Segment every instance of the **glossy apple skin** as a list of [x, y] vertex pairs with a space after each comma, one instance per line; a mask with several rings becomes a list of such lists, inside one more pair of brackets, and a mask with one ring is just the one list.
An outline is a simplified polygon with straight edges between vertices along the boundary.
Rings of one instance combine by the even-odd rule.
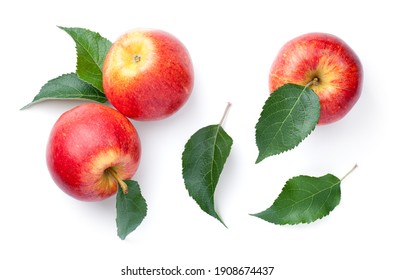
[[141, 152], [140, 140], [136, 130], [129, 120], [119, 112], [105, 105], [91, 103], [78, 106], [62, 114], [53, 127], [48, 140], [46, 158], [49, 171], [54, 181], [64, 192], [77, 199], [85, 201], [97, 201], [102, 200], [116, 193], [118, 184], [116, 180], [107, 172], [109, 168], [113, 168], [121, 179], [130, 179], [135, 173], [139, 164]]
[[309, 87], [319, 96], [321, 108], [320, 116], [318, 124], [327, 124], [332, 123], [344, 117], [352, 108], [359, 98], [361, 93], [363, 80], [363, 69], [360, 60], [354, 51], [343, 41], [334, 35], [323, 33], [309, 33], [298, 37], [288, 42], [282, 47], [273, 63], [270, 71], [269, 84], [270, 92], [287, 83], [292, 83], [304, 86], [317, 77], [319, 82], [315, 85], [313, 84]]
[[159, 30], [138, 29], [128, 32], [115, 41], [106, 56], [103, 66], [103, 86], [106, 97], [115, 108], [125, 115], [136, 120], [157, 120], [165, 118], [176, 112], [189, 98], [193, 88], [194, 76], [192, 61], [186, 48], [179, 40], [169, 33]]

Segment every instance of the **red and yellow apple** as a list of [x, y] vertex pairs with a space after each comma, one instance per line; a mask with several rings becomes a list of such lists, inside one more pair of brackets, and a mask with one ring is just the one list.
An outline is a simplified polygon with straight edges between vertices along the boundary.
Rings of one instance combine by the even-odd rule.
[[321, 108], [319, 121], [318, 124], [326, 124], [334, 122], [340, 119], [346, 115], [357, 101], [361, 93], [363, 78], [363, 71], [361, 63], [355, 52], [343, 41], [334, 35], [323, 33], [309, 33], [298, 37], [288, 42], [282, 47], [273, 63], [270, 71], [269, 84], [270, 92], [287, 83], [292, 83], [304, 86], [310, 84], [310, 88], [319, 96]]
[[170, 34], [160, 30], [138, 29], [126, 33], [114, 42], [106, 56], [103, 66], [103, 87], [105, 95], [111, 104], [124, 115], [136, 120], [158, 120], [170, 116], [180, 108], [188, 99], [193, 89], [194, 75], [192, 61], [186, 48], [177, 38]]
[[55, 182], [64, 192], [77, 199], [87, 201], [97, 201], [102, 200], [116, 193], [119, 184], [124, 192], [127, 192], [127, 187], [123, 180], [131, 178], [135, 173], [139, 165], [141, 150], [139, 137], [135, 128], [127, 118], [116, 110], [104, 105], [91, 103], [78, 106], [64, 113], [57, 121], [52, 129], [47, 146], [47, 165], [51, 175]]

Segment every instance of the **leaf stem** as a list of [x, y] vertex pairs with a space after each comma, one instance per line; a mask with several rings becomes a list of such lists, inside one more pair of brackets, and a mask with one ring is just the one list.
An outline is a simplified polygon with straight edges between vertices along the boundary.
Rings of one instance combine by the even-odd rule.
[[128, 187], [126, 183], [120, 178], [119, 177], [116, 171], [111, 167], [106, 170], [110, 173], [110, 174], [117, 182], [121, 188], [124, 194], [126, 195], [128, 192]]
[[355, 164], [352, 169], [345, 174], [340, 180], [341, 181], [342, 181], [355, 170], [358, 166], [359, 165]]
[[220, 126], [222, 126], [226, 116], [232, 104], [229, 102], [228, 102], [223, 115], [219, 123]]

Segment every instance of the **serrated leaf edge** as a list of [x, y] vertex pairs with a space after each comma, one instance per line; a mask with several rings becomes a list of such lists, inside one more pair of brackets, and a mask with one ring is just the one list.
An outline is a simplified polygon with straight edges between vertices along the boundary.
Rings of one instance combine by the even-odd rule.
[[[258, 147], [259, 153], [257, 158], [255, 162], [256, 165], [265, 159], [271, 156], [280, 155], [286, 152], [290, 151], [294, 149], [309, 136], [310, 136], [313, 131], [315, 130], [316, 126], [316, 124], [305, 136], [304, 138], [300, 139], [300, 140], [296, 145], [292, 147], [287, 149], [280, 152], [265, 156], [262, 156], [258, 146], [257, 144], [255, 145]], [[280, 89], [281, 87], [277, 89], [271, 94], [269, 96], [266, 100], [260, 114], [260, 116], [256, 125], [255, 126], [255, 131], [257, 130], [257, 126], [261, 119], [262, 118], [263, 110], [273, 93]], [[301, 98], [303, 93], [307, 88], [305, 87], [298, 98], [299, 99]], [[257, 133], [255, 133], [255, 142], [257, 143]], [[301, 85], [293, 84], [292, 85], [300, 86]], [[319, 117], [317, 118], [317, 122], [318, 124]], [[312, 91], [316, 94], [313, 90]], [[288, 84], [283, 85], [284, 86]]]
[[[218, 185], [219, 179], [221, 175], [223, 170], [222, 170], [219, 176], [217, 184], [214, 187], [213, 194], [211, 197], [214, 203], [213, 208], [214, 206], [214, 215], [212, 215], [204, 210], [201, 206], [195, 199], [188, 188], [186, 188], [190, 197], [194, 200], [201, 210], [210, 216], [214, 217], [215, 218], [219, 221], [227, 228], [227, 226], [222, 219], [218, 213], [214, 200], [215, 194], [216, 189]], [[214, 143], [218, 142], [216, 141], [217, 138], [219, 134], [220, 129], [222, 128], [223, 132], [231, 139], [230, 150], [231, 152], [231, 149], [233, 145], [233, 140], [229, 135], [222, 127], [220, 124], [211, 124], [213, 125], [208, 125], [199, 129], [194, 133], [191, 136], [187, 141], [184, 147], [184, 152], [192, 137], [200, 131], [211, 126], [215, 126], [217, 127], [215, 135], [215, 139]], [[230, 152], [229, 153], [224, 160], [224, 168], [226, 163], [226, 162], [230, 154]], [[182, 162], [184, 162], [185, 156], [183, 151], [182, 156]], [[182, 174], [184, 179], [184, 166], [182, 169]], [[209, 164], [212, 166], [214, 165], [214, 161], [213, 161]], [[214, 147], [214, 154], [216, 149]], [[211, 183], [213, 180], [213, 178], [211, 178]], [[213, 169], [211, 166], [211, 170]]]
[[[59, 97], [41, 98], [36, 100], [37, 97], [45, 86], [51, 82], [66, 76], [72, 75], [76, 75], [78, 79], [79, 79], [78, 75], [74, 72], [69, 72], [71, 73], [65, 73], [55, 78], [49, 80], [40, 88], [39, 93], [35, 96], [31, 102], [21, 108], [20, 110], [23, 110], [28, 108], [38, 103], [39, 103], [50, 100], [73, 100], [88, 101], [92, 102], [103, 103], [102, 104], [107, 102], [107, 99], [103, 97], [103, 102], [100, 101], [82, 97], [80, 98], [71, 98]], [[85, 83], [93, 87], [97, 90], [97, 88], [83, 80], [80, 79], [80, 81]], [[75, 89], [74, 87], [69, 86], [70, 88], [74, 88]]]
[[[89, 32], [96, 36], [98, 36], [104, 40], [108, 41], [111, 45], [113, 43], [112, 42], [106, 38], [102, 36], [99, 32], [93, 31], [86, 28], [76, 27], [72, 27], [56, 26], [59, 28], [64, 31], [72, 38], [75, 43], [75, 49], [77, 57], [76, 62], [76, 73], [79, 78], [84, 81], [91, 85], [103, 93], [104, 93], [103, 87], [99, 88], [93, 84], [89, 81], [87, 81], [82, 77], [80, 76], [78, 68], [78, 62], [79, 58], [78, 53], [78, 48], [77, 44], [80, 45], [90, 56], [90, 52], [77, 40], [68, 32], [70, 32], [74, 30], [81, 30]], [[95, 66], [102, 72], [102, 65], [99, 65], [93, 57], [91, 55], [91, 60], [93, 61]]]
[[[139, 190], [139, 194], [144, 202], [145, 207], [142, 208], [140, 207], [125, 195], [126, 196], [122, 199], [130, 201], [140, 210], [144, 213], [144, 215], [141, 220], [136, 226], [133, 230], [128, 233], [124, 235], [119, 233], [118, 220], [119, 222], [118, 214], [117, 214], [116, 218], [117, 232], [118, 237], [122, 240], [126, 239], [127, 236], [139, 227], [145, 218], [147, 214], [148, 208], [147, 203], [144, 197], [141, 192], [141, 189], [137, 181], [129, 180], [124, 180], [125, 183], [130, 182], [135, 182], [136, 184], [136, 186], [131, 186], [128, 184], [127, 183], [128, 189], [130, 188], [137, 187]], [[122, 188], [118, 185], [118, 192], [122, 192]], [[118, 203], [116, 203], [116, 212], [118, 213]]]
[[[271, 206], [270, 206], [266, 209], [260, 212], [253, 214], [248, 214], [250, 215], [261, 219], [273, 224], [282, 226], [289, 225], [294, 226], [292, 225], [310, 224], [320, 220], [328, 216], [331, 212], [335, 210], [335, 209], [340, 203], [341, 196], [339, 199], [339, 202], [334, 208], [324, 215], [323, 216], [311, 221], [304, 221], [297, 223], [280, 223], [269, 221], [259, 216], [259, 215], [272, 207], [276, 202], [279, 198], [280, 195], [284, 190], [289, 182], [290, 181], [296, 178], [303, 176], [303, 177], [316, 178], [324, 177], [328, 175], [329, 175], [333, 176], [337, 178], [337, 177], [332, 174], [329, 173], [327, 174], [319, 177], [304, 175], [295, 176], [287, 180], [285, 184], [280, 193], [274, 201]], [[321, 192], [332, 188], [336, 185], [338, 184], [340, 189], [341, 185], [341, 181], [340, 178], [338, 183], [332, 185], [332, 186], [320, 191]]]

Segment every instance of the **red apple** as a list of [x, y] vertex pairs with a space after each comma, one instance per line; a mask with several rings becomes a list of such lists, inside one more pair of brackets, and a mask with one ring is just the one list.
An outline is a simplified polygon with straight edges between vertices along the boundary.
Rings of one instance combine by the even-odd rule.
[[271, 92], [283, 85], [287, 83], [292, 83], [302, 85], [306, 85], [313, 81], [310, 87], [319, 97], [321, 108], [319, 124], [326, 124], [334, 122], [340, 119], [346, 115], [357, 101], [361, 93], [363, 77], [363, 71], [361, 63], [354, 51], [343, 41], [337, 37], [324, 33], [310, 33], [298, 37], [286, 43], [279, 52], [270, 70], [269, 87]]
[[135, 120], [155, 120], [162, 119], [171, 115], [179, 109], [188, 99], [192, 91], [194, 78], [193, 67], [188, 51], [182, 43], [172, 35], [166, 32], [158, 30], [136, 29], [125, 34], [115, 41], [106, 56], [103, 67], [103, 84], [104, 92], [110, 103], [123, 114]]
[[116, 193], [118, 184], [120, 184], [124, 192], [127, 192], [127, 186], [122, 180], [131, 178], [135, 173], [138, 167], [141, 153], [140, 141], [136, 129], [126, 117], [117, 111], [105, 105], [91, 103], [78, 106], [64, 113], [57, 121], [51, 131], [47, 147], [47, 164], [51, 175], [57, 185], [65, 192], [75, 198], [86, 201], [95, 201], [102, 200]]

